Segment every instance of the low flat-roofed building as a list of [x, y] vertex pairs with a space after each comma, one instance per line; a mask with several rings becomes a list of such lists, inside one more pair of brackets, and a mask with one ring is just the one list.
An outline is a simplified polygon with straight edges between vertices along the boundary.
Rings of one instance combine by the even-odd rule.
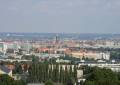
[[71, 55], [74, 57], [82, 59], [82, 58], [95, 59], [95, 60], [98, 59], [104, 59], [109, 60], [110, 56], [110, 53], [96, 52], [81, 52], [77, 51], [79, 52], [71, 52]]

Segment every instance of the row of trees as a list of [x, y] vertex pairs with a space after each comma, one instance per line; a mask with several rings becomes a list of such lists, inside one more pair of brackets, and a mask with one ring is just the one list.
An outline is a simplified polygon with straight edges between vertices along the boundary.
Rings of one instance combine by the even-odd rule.
[[59, 84], [72, 85], [76, 82], [74, 81], [77, 81], [77, 68], [75, 64], [72, 68], [72, 65], [68, 65], [70, 66], [66, 65], [64, 68], [63, 65], [58, 64], [54, 64], [53, 66], [53, 64], [43, 63], [32, 63], [29, 69], [29, 71], [28, 82], [33, 83], [43, 83], [49, 80], [54, 81], [52, 82]]
[[88, 76], [87, 74], [85, 83], [82, 83], [82, 85], [120, 85], [120, 73], [114, 72], [109, 69], [103, 68], [94, 67], [94, 69], [93, 67], [91, 71], [86, 71], [91, 73], [88, 73]]

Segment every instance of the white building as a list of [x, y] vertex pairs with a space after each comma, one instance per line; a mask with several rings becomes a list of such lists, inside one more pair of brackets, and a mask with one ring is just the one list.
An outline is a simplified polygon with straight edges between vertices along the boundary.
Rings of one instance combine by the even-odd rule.
[[89, 63], [83, 62], [85, 63], [79, 63], [78, 67], [83, 66], [81, 65], [86, 65], [91, 67], [95, 67], [106, 68], [111, 69], [111, 70], [116, 72], [120, 72], [120, 64], [118, 63], [119, 64], [109, 63], [104, 62], [100, 63], [101, 62], [95, 63]]
[[101, 52], [73, 52], [70, 54], [74, 57], [82, 59], [84, 57], [85, 58], [98, 60], [96, 59], [102, 59], [109, 60], [110, 58], [110, 53], [108, 51], [107, 53]]
[[3, 42], [0, 42], [0, 51], [5, 53], [8, 48], [7, 43]]

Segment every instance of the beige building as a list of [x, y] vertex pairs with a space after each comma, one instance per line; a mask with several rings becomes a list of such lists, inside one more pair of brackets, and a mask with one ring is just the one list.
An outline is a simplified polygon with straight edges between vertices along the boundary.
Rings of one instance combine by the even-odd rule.
[[106, 53], [98, 52], [73, 52], [70, 54], [74, 57], [82, 59], [83, 58], [96, 59], [94, 60], [99, 59], [104, 59], [109, 60], [110, 56], [110, 53]]

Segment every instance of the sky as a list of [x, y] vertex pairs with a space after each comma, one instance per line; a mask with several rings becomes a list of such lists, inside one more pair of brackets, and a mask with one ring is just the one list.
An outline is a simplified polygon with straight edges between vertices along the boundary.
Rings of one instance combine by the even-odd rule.
[[0, 32], [28, 32], [47, 33], [120, 33], [120, 0], [0, 0]]

